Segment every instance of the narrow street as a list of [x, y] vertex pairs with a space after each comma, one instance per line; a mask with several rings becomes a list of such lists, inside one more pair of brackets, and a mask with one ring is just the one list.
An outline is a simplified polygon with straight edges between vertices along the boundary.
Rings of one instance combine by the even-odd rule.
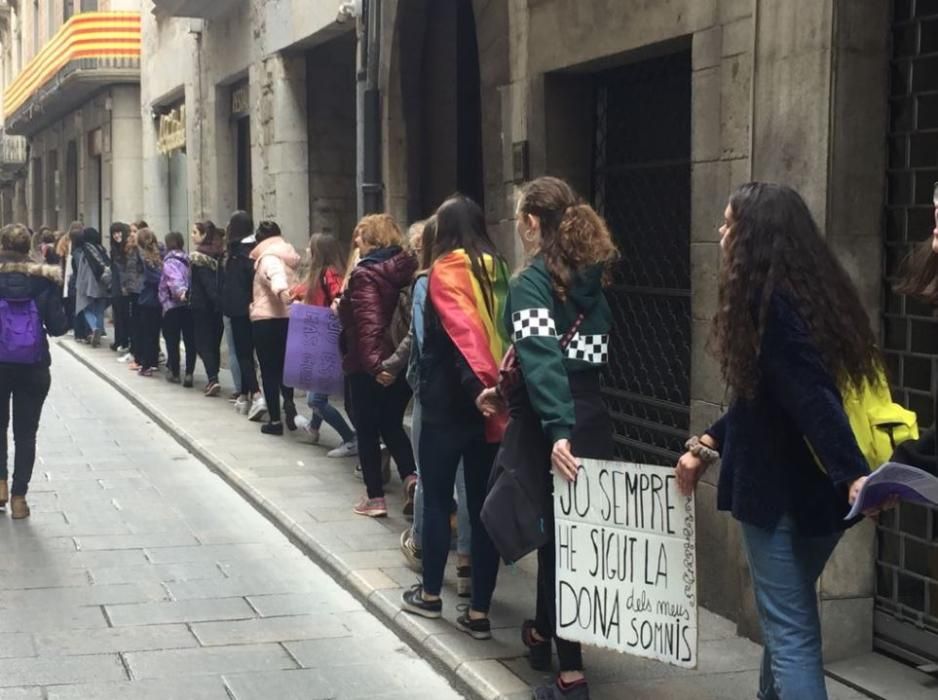
[[53, 386], [40, 427], [39, 454], [29, 496], [33, 517], [21, 522], [0, 516], [0, 630], [0, 700], [79, 700], [183, 698], [190, 700], [244, 700], [378, 697], [443, 700], [461, 697], [436, 672], [306, 557], [239, 495], [122, 397], [66, 352], [54, 348]]

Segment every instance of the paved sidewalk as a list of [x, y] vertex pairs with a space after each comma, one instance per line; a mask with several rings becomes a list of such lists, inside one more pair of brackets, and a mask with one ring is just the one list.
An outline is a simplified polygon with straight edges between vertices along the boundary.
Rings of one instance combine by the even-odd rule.
[[380, 698], [384, 700], [455, 700], [462, 695], [225, 483], [87, 368], [60, 349], [54, 348], [53, 385], [40, 428], [39, 455], [29, 496], [32, 517], [14, 522], [0, 510], [0, 700], [308, 700], [316, 698]]
[[[235, 414], [226, 400], [204, 398], [199, 389], [185, 390], [157, 378], [143, 379], [132, 374], [106, 350], [94, 350], [65, 339], [60, 344], [91, 367], [172, 434], [178, 441], [231, 483], [268, 516], [306, 548], [310, 556], [421, 653], [463, 683], [477, 698], [529, 698], [529, 686], [547, 678], [528, 669], [518, 631], [521, 621], [533, 614], [535, 561], [531, 558], [501, 571], [491, 614], [495, 639], [478, 643], [455, 629], [456, 605], [464, 601], [455, 596], [455, 570], [449, 569], [444, 597], [444, 621], [428, 621], [399, 612], [400, 592], [417, 581], [416, 575], [406, 568], [398, 548], [400, 534], [408, 525], [401, 515], [400, 481], [395, 477], [388, 491], [391, 518], [372, 520], [353, 515], [350, 508], [362, 494], [362, 484], [351, 474], [356, 461], [326, 459], [325, 451], [338, 443], [338, 437], [324, 426], [322, 448], [301, 444], [292, 436], [274, 438], [262, 435], [258, 426]], [[699, 670], [691, 672], [598, 649], [585, 650], [594, 699], [673, 700], [749, 700], [755, 696], [761, 647], [736, 635], [733, 623], [701, 609]], [[834, 681], [828, 683], [832, 700], [856, 700], [867, 697]]]

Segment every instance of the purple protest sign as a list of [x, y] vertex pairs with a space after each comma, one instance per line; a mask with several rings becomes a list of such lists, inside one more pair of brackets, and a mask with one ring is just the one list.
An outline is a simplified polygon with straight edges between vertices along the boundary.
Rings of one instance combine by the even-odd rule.
[[290, 306], [290, 313], [283, 381], [285, 385], [317, 393], [338, 394], [342, 392], [344, 380], [339, 342], [341, 324], [329, 308], [295, 303]]

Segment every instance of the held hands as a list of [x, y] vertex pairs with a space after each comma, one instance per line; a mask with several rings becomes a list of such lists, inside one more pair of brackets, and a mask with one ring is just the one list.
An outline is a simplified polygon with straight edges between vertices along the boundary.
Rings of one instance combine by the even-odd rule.
[[560, 439], [554, 443], [551, 454], [551, 463], [553, 471], [558, 475], [570, 482], [576, 481], [579, 465], [571, 450], [570, 440], [566, 439]]
[[505, 407], [502, 399], [498, 393], [496, 387], [485, 389], [478, 395], [475, 402], [478, 409], [485, 418], [491, 417], [503, 411]]
[[395, 376], [385, 370], [382, 370], [377, 374], [375, 378], [378, 383], [385, 387], [388, 387], [392, 385], [396, 379]]
[[706, 471], [709, 465], [689, 451], [681, 456], [675, 468], [675, 474], [678, 488], [682, 495], [687, 496], [693, 495], [698, 482]]

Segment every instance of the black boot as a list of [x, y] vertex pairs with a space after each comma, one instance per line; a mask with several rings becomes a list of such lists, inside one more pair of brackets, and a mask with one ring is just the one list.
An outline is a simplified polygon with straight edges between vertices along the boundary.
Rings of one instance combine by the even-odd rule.
[[284, 410], [284, 418], [286, 426], [291, 432], [296, 431], [297, 427], [296, 424], [297, 410], [295, 404], [292, 400], [284, 402], [283, 412]]
[[267, 423], [261, 426], [261, 433], [269, 435], [282, 436], [284, 433], [283, 428], [283, 424], [279, 422], [274, 423]]
[[525, 620], [522, 625], [521, 631], [522, 641], [528, 651], [528, 662], [532, 669], [543, 672], [550, 671], [552, 667], [552, 644], [550, 639], [538, 640], [534, 638], [533, 633], [536, 628], [534, 620]]

